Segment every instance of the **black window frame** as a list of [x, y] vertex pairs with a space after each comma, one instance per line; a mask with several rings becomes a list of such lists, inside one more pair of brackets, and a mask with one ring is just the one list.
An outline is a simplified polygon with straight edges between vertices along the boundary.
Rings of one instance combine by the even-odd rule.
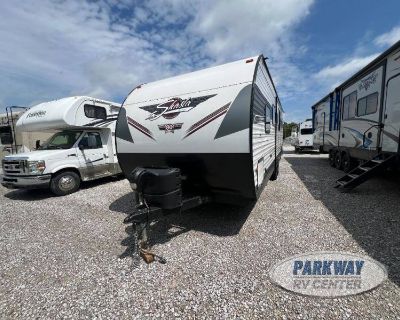
[[[355, 118], [356, 116], [356, 112], [358, 103], [357, 96], [357, 90], [356, 90], [352, 92], [343, 97], [342, 102], [342, 120], [351, 120]], [[350, 105], [350, 96], [352, 95], [354, 94], [356, 95], [355, 99], [356, 103], [355, 105], [354, 116], [352, 117], [345, 118], [345, 108], [344, 110], [345, 104], [345, 99], [348, 98], [349, 100], [349, 106], [347, 111], [347, 115], [349, 115]]]
[[0, 141], [2, 145], [10, 145], [14, 143], [14, 139], [12, 130], [11, 126], [1, 126], [0, 129]]
[[[374, 114], [378, 111], [379, 99], [379, 93], [380, 92], [376, 91], [364, 97], [359, 99], [357, 102], [356, 116], [358, 117], [362, 117], [367, 115]], [[367, 110], [368, 102], [368, 98], [374, 95], [375, 95], [376, 95], [376, 107], [374, 112], [370, 112], [368, 113], [366, 112]], [[365, 112], [367, 113], [362, 114], [359, 114], [359, 105], [361, 100], [365, 100], [366, 105], [365, 106]]]
[[270, 124], [271, 128], [273, 124], [273, 118], [271, 117], [273, 108], [273, 106], [271, 106], [267, 103], [265, 104], [264, 113], [264, 130], [266, 134], [269, 134], [271, 130], [270, 129], [268, 133], [267, 130], [267, 119], [269, 119]]
[[[107, 112], [105, 107], [98, 106], [89, 104], [85, 104], [84, 107], [85, 116], [89, 118], [99, 119], [102, 120], [106, 120], [107, 118]], [[91, 115], [89, 109], [89, 108], [93, 110], [94, 110], [94, 116]], [[104, 114], [99, 116], [99, 112]]]
[[[103, 148], [103, 143], [101, 138], [101, 134], [100, 133], [95, 131], [91, 132], [92, 131], [88, 131], [84, 132], [78, 144], [78, 147], [84, 146], [83, 147], [84, 150], [95, 149], [99, 149]], [[93, 134], [97, 135], [100, 139], [100, 147], [98, 143], [99, 142], [97, 138], [96, 139], [96, 147], [92, 147], [91, 149], [88, 145], [89, 144], [83, 145], [82, 141], [83, 141], [86, 135], [90, 135], [88, 134]]]
[[[303, 135], [309, 135], [313, 134], [313, 128], [303, 128], [301, 129], [300, 130], [300, 134]], [[309, 131], [309, 133], [305, 133], [301, 132], [304, 131], [305, 130]]]

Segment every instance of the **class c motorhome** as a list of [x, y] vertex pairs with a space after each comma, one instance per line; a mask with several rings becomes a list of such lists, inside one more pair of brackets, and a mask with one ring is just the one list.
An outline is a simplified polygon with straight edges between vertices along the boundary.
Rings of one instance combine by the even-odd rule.
[[312, 107], [314, 134], [314, 145], [324, 151], [329, 153], [329, 160], [331, 165], [348, 173], [338, 181], [337, 187], [344, 190], [349, 190], [353, 188], [388, 166], [398, 165], [400, 129], [400, 42], [398, 42], [322, 99]]
[[46, 141], [37, 141], [35, 151], [25, 152], [5, 156], [2, 162], [3, 174], [0, 178], [2, 185], [8, 188], [32, 188], [49, 187], [54, 194], [61, 195], [72, 193], [78, 189], [81, 181], [86, 181], [120, 173], [120, 169], [115, 150], [115, 142], [114, 138], [116, 118], [120, 109], [119, 104], [89, 97], [80, 96], [78, 97], [70, 97], [39, 104], [22, 114], [16, 124], [16, 132], [47, 132], [49, 137]]
[[128, 96], [122, 106], [118, 119], [116, 131], [116, 139], [118, 158], [122, 170], [130, 182], [138, 198], [136, 210], [127, 221], [135, 222], [148, 220], [152, 213], [157, 214], [163, 210], [184, 210], [208, 201], [239, 204], [257, 199], [265, 183], [269, 180], [277, 178], [282, 151], [283, 135], [282, 107], [263, 56], [258, 56], [146, 84], [136, 87]]

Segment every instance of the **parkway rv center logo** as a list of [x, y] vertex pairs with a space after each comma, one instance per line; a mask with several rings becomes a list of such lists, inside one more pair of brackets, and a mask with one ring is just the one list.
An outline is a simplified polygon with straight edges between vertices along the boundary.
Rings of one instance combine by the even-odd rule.
[[293, 292], [305, 295], [325, 297], [337, 297], [358, 294], [373, 289], [382, 283], [387, 277], [386, 269], [383, 265], [368, 257], [351, 253], [329, 252], [315, 252], [291, 257], [280, 262], [271, 269], [270, 276], [272, 281], [279, 286]]

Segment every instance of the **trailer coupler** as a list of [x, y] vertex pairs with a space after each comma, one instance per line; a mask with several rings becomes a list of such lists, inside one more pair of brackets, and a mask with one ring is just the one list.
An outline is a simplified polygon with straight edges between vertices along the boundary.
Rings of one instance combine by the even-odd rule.
[[167, 215], [185, 211], [210, 201], [210, 197], [200, 196], [194, 196], [183, 198], [182, 194], [180, 169], [174, 168], [146, 168], [138, 167], [132, 172], [129, 180], [133, 189], [136, 205], [134, 211], [123, 220], [125, 224], [132, 223], [135, 236], [135, 251], [148, 263], [155, 261], [162, 263], [166, 263], [166, 259], [151, 252], [148, 238], [149, 226], [152, 221], [161, 220]]
[[124, 219], [124, 224], [128, 224], [132, 223], [135, 239], [135, 252], [142, 257], [145, 262], [149, 264], [155, 261], [165, 264], [168, 261], [163, 257], [158, 255], [150, 251], [150, 247], [148, 239], [149, 227], [150, 222], [163, 219], [167, 215], [180, 212], [183, 212], [209, 202], [211, 200], [209, 197], [196, 196], [187, 198], [182, 201], [182, 205], [178, 208], [174, 210], [164, 210], [158, 207], [148, 207], [145, 205], [138, 205], [133, 213]]

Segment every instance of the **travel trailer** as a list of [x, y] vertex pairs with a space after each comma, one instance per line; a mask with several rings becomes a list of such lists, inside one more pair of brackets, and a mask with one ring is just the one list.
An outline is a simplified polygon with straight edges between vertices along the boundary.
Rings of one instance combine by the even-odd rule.
[[297, 128], [297, 134], [292, 143], [295, 148], [296, 153], [297, 152], [305, 150], [312, 150], [314, 149], [313, 142], [313, 136], [312, 119], [306, 119], [305, 121], [300, 123]]
[[16, 124], [16, 132], [47, 132], [50, 137], [44, 142], [36, 141], [36, 150], [5, 156], [2, 162], [3, 174], [0, 178], [2, 185], [8, 188], [50, 188], [55, 195], [66, 195], [77, 190], [81, 182], [121, 173], [115, 150], [115, 125], [120, 106], [119, 104], [88, 97], [80, 96], [78, 97], [70, 97], [43, 103], [36, 105], [20, 116]]
[[312, 107], [314, 132], [314, 144], [329, 154], [329, 160], [331, 165], [348, 173], [342, 178], [337, 181], [337, 187], [344, 190], [350, 190], [375, 174], [390, 166], [399, 166], [400, 110], [400, 42], [398, 42], [342, 84]]
[[13, 106], [6, 108], [6, 113], [0, 115], [0, 160], [4, 158], [4, 156], [21, 152], [27, 152], [32, 150], [35, 146], [35, 142], [38, 138], [43, 140], [49, 138], [49, 133], [43, 132], [23, 132], [16, 130], [16, 123], [21, 115], [28, 110], [28, 108]]
[[130, 182], [138, 200], [138, 204], [133, 213], [125, 222], [137, 222], [150, 220], [164, 211], [177, 210], [181, 211], [209, 201], [237, 204], [242, 204], [257, 199], [266, 181], [276, 179], [279, 171], [279, 163], [282, 153], [283, 133], [282, 108], [275, 87], [263, 56], [258, 56], [138, 86], [128, 96], [123, 104], [118, 118], [116, 130], [116, 141], [118, 158], [122, 170]]

